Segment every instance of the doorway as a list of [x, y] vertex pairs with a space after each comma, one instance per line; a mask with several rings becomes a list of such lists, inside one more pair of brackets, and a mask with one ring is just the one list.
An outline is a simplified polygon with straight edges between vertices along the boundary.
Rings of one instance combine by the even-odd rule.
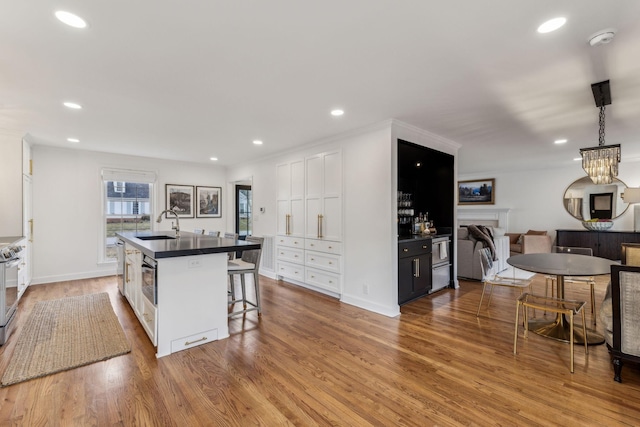
[[595, 194], [590, 194], [590, 208], [591, 214], [590, 218], [608, 219], [612, 219], [613, 207], [613, 193], [601, 193]]
[[252, 235], [252, 202], [251, 185], [238, 185], [235, 186], [235, 200], [236, 204], [235, 209], [235, 216], [236, 214], [235, 223], [236, 227], [235, 231], [241, 240], [245, 240], [246, 237]]

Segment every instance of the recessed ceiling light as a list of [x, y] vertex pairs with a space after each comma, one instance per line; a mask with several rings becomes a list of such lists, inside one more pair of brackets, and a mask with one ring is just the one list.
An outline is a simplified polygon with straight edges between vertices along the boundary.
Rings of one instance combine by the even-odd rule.
[[540, 33], [548, 33], [556, 30], [563, 26], [566, 22], [566, 18], [562, 17], [558, 17], [549, 20], [540, 25], [537, 30]]
[[80, 141], [79, 139], [75, 138], [67, 138], [67, 141], [73, 143], [79, 143]]
[[344, 111], [340, 109], [335, 109], [331, 111], [331, 115], [336, 117], [341, 116], [344, 114]]
[[56, 18], [65, 24], [75, 28], [85, 28], [87, 25], [86, 21], [80, 17], [72, 13], [64, 11], [56, 11], [55, 14]]
[[213, 161], [218, 161], [218, 158], [216, 157], [211, 157], [210, 160]]
[[558, 139], [553, 142], [556, 144], [563, 144], [567, 142], [567, 139]]
[[259, 140], [253, 140], [253, 144], [256, 145], [262, 145], [263, 143], [263, 141]]
[[63, 105], [69, 108], [74, 109], [82, 109], [82, 106], [79, 104], [72, 102], [64, 102]]

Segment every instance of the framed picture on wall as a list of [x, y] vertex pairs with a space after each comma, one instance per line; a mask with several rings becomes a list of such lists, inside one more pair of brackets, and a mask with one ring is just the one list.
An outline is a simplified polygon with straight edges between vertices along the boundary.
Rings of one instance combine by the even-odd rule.
[[196, 213], [196, 217], [201, 218], [221, 218], [221, 187], [216, 187], [196, 186], [196, 204], [197, 208]]
[[458, 181], [458, 205], [470, 205], [491, 204], [495, 204], [495, 179], [491, 178], [492, 179], [487, 179], [463, 181]]
[[[166, 184], [166, 209], [174, 210], [180, 218], [194, 218], [194, 187], [189, 185]], [[165, 218], [173, 218], [173, 215], [165, 214]]]

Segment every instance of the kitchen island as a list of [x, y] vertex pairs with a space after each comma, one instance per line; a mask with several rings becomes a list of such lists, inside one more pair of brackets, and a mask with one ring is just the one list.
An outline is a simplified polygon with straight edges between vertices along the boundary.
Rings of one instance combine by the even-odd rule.
[[259, 244], [237, 240], [183, 232], [177, 238], [173, 232], [116, 233], [119, 239], [124, 242], [123, 254], [122, 291], [152, 342], [157, 348], [156, 357], [162, 357], [175, 352], [228, 337], [227, 253], [260, 248]]

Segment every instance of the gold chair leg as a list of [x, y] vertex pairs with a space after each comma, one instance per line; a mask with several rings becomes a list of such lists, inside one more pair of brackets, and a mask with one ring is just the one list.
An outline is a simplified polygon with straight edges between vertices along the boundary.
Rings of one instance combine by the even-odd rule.
[[476, 316], [477, 318], [479, 315], [479, 314], [484, 296], [485, 295], [486, 287], [486, 283], [483, 283], [483, 289], [481, 294], [481, 298], [478, 305]]
[[[582, 317], [583, 332], [583, 336], [586, 337], [587, 337], [586, 332], [586, 323], [585, 319], [586, 317], [584, 312], [584, 308], [583, 308], [581, 313]], [[584, 339], [585, 353], [586, 354], [588, 354], [588, 346], [587, 339]]]
[[[574, 374], [574, 340], [573, 327], [574, 325], [573, 310], [571, 310], [569, 315], [570, 329], [570, 372]], [[587, 341], [586, 338], [586, 333], [585, 336], [585, 341]]]
[[495, 286], [491, 284], [491, 288], [489, 296], [487, 303], [487, 311], [489, 308], [491, 303], [493, 291], [494, 291]]
[[520, 300], [517, 300], [516, 308], [515, 323], [514, 343], [513, 352], [514, 355], [517, 354], [517, 347], [518, 329], [519, 311], [521, 304]]
[[594, 286], [595, 284], [592, 280], [590, 283], [591, 303], [591, 315], [593, 322], [595, 326], [597, 321], [597, 316], [595, 310], [595, 297]]

